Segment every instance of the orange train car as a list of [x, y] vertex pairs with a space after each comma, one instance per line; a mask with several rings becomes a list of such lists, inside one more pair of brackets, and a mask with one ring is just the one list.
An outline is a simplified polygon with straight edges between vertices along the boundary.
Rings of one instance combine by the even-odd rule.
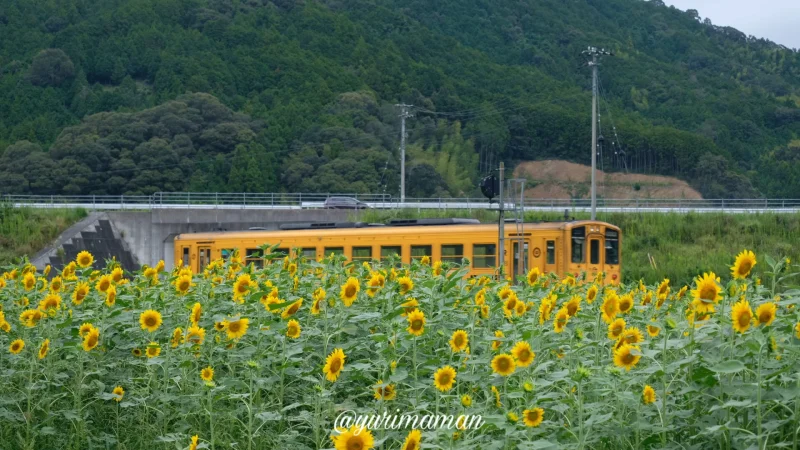
[[[180, 234], [174, 238], [174, 261], [181, 261], [195, 273], [201, 272], [213, 260], [227, 257], [236, 249], [246, 262], [260, 266], [264, 264], [259, 247], [265, 244], [278, 245], [278, 250], [289, 254], [289, 249], [298, 249], [303, 256], [315, 260], [332, 253], [341, 254], [354, 261], [385, 260], [395, 254], [405, 263], [427, 256], [433, 261], [448, 261], [461, 264], [464, 257], [469, 260], [470, 275], [491, 275], [495, 273], [498, 259], [498, 224], [482, 224], [472, 219], [415, 219], [390, 221], [387, 225], [359, 223], [321, 223], [286, 225], [277, 230], [228, 231]], [[524, 274], [535, 266], [542, 273], [555, 273], [560, 276], [584, 272], [593, 277], [599, 272], [605, 272], [607, 282], [618, 283], [621, 278], [621, 232], [618, 226], [599, 221], [582, 220], [528, 223], [505, 223], [505, 273]]]

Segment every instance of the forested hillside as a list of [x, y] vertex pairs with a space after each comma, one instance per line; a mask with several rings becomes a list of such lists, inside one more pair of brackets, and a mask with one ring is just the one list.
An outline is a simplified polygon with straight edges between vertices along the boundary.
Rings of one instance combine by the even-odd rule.
[[511, 165], [524, 160], [559, 158], [586, 164], [590, 158], [590, 80], [582, 51], [591, 44], [614, 51], [601, 65], [601, 130], [605, 138], [601, 163], [605, 169], [682, 177], [706, 197], [800, 197], [800, 53], [701, 19], [695, 11], [682, 12], [657, 1], [625, 0], [97, 0], [4, 1], [0, 8], [0, 193], [69, 194], [146, 194], [160, 190], [368, 192], [397, 194], [399, 182], [399, 103], [411, 104], [414, 117], [408, 119], [408, 195], [474, 195], [479, 176], [502, 160]]

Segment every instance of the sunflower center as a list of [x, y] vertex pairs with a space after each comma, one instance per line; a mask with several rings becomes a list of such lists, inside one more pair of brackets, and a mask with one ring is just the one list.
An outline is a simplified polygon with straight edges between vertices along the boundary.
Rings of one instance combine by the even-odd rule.
[[629, 302], [625, 301], [621, 303], [620, 304], [620, 309], [624, 311], [627, 311], [631, 306], [631, 304]]
[[90, 335], [87, 341], [87, 345], [90, 347], [94, 347], [97, 343], [97, 336], [95, 335]]
[[632, 364], [634, 360], [634, 355], [628, 352], [629, 353], [625, 353], [622, 357], [622, 360], [624, 364], [629, 365], [627, 364]]
[[536, 411], [532, 411], [528, 413], [528, 420], [532, 422], [535, 422], [538, 418], [538, 412]]
[[232, 333], [238, 333], [241, 327], [240, 322], [236, 321], [237, 322], [232, 322], [228, 324], [228, 330]]
[[617, 336], [623, 331], [622, 326], [617, 326], [612, 329], [612, 334], [615, 336]]
[[154, 327], [155, 326], [157, 322], [154, 316], [148, 316], [147, 318], [146, 316], [145, 322], [146, 326], [150, 327]]
[[347, 444], [347, 450], [360, 450], [364, 448], [364, 442], [361, 436], [352, 436], [348, 439]]
[[334, 359], [331, 363], [330, 370], [332, 373], [338, 373], [341, 368], [341, 362], [338, 358]]
[[510, 298], [508, 301], [508, 309], [514, 309], [516, 305], [517, 302], [516, 301], [514, 298]]
[[508, 359], [506, 358], [502, 358], [498, 360], [498, 364], [497, 364], [500, 371], [506, 371], [508, 370], [510, 365]]
[[189, 286], [189, 282], [185, 280], [181, 280], [179, 284], [179, 288], [182, 292], [183, 291], [187, 290]]
[[745, 312], [738, 317], [738, 323], [740, 327], [744, 327], [748, 325], [751, 319], [750, 314], [749, 314]]
[[440, 375], [439, 380], [439, 384], [443, 385], [447, 385], [450, 383], [451, 379], [450, 375], [446, 373], [444, 373]]
[[463, 346], [464, 343], [463, 336], [459, 335], [455, 337], [454, 342], [454, 343], [456, 347], [460, 347]]
[[345, 297], [352, 297], [356, 294], [356, 290], [355, 286], [351, 285], [347, 285], [345, 289]]
[[522, 362], [523, 362], [527, 361], [530, 357], [530, 353], [531, 352], [526, 349], [524, 349], [518, 352], [518, 359]]
[[411, 322], [411, 327], [413, 330], [417, 330], [421, 329], [423, 325], [421, 320], [417, 319], [416, 319]]
[[404, 448], [404, 450], [416, 450], [417, 446], [417, 441], [414, 439], [409, 439]]
[[750, 261], [744, 261], [740, 264], [738, 272], [740, 275], [744, 275], [750, 272], [752, 265]]
[[763, 312], [759, 315], [759, 322], [764, 323], [768, 322], [769, 321], [771, 317], [771, 313], [767, 311]]
[[700, 294], [700, 298], [706, 300], [714, 300], [717, 294], [717, 292], [714, 286], [706, 285], [701, 289]]

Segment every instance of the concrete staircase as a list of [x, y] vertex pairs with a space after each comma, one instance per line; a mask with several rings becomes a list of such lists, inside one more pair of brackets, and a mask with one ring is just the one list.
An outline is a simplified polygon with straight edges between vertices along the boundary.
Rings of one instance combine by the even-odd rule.
[[52, 265], [54, 272], [75, 259], [78, 253], [85, 250], [90, 252], [95, 258], [94, 268], [99, 269], [105, 268], [106, 260], [116, 259], [125, 270], [138, 270], [140, 266], [132, 254], [123, 238], [105, 213], [92, 213], [83, 220], [69, 228], [50, 246], [44, 249], [31, 260], [32, 264], [41, 269], [48, 264]]

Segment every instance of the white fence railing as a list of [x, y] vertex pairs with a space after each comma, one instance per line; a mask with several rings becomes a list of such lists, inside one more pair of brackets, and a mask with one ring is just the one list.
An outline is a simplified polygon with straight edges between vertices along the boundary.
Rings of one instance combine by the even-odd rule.
[[[348, 197], [357, 199], [369, 208], [380, 209], [498, 209], [498, 201], [490, 202], [484, 198], [406, 198], [405, 202], [400, 202], [399, 198], [386, 195], [358, 194], [254, 193], [219, 193], [159, 192], [152, 195], [77, 195], [73, 196], [11, 195], [0, 195], [0, 203], [18, 207], [53, 208], [82, 208], [96, 210], [206, 209], [318, 209], [326, 207], [326, 200], [332, 197]], [[764, 211], [787, 212], [800, 212], [800, 199], [704, 199], [700, 200], [678, 199], [597, 199], [598, 210], [604, 212], [672, 212], [757, 212]], [[524, 203], [525, 210], [558, 211], [588, 211], [591, 205], [589, 199], [541, 199], [527, 198]], [[509, 202], [506, 206], [510, 210], [514, 205]]]

